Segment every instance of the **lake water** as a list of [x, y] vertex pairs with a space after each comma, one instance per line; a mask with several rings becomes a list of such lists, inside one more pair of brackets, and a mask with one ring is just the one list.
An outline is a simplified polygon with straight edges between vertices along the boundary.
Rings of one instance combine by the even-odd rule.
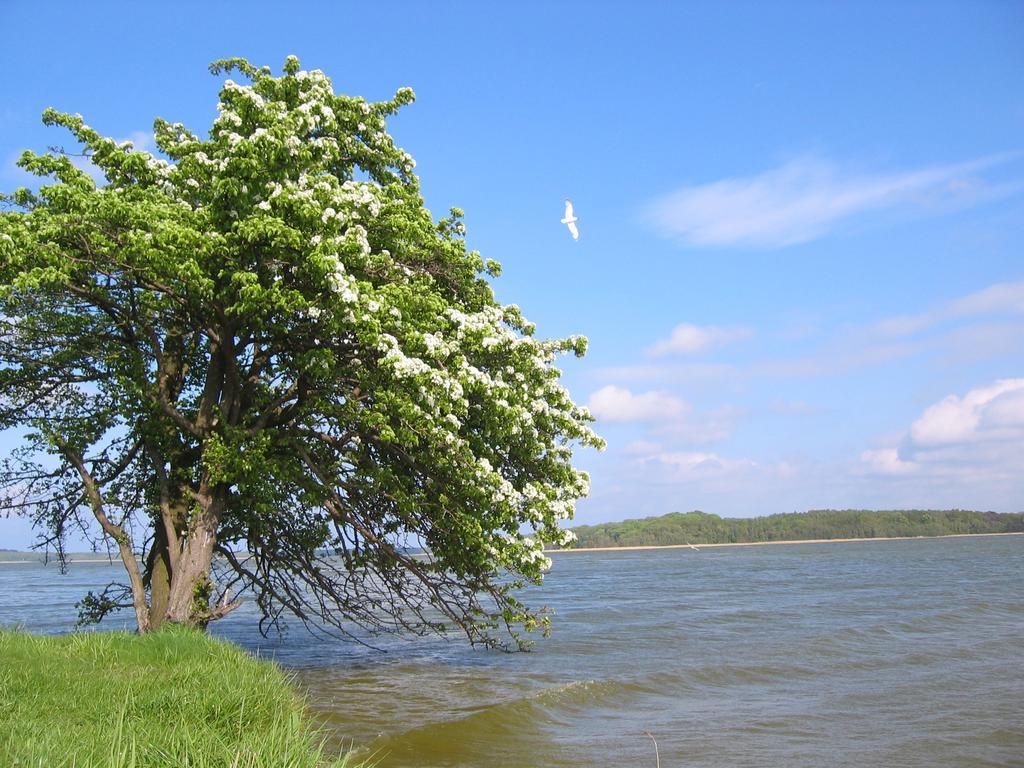
[[[557, 554], [544, 586], [527, 593], [530, 602], [554, 607], [554, 634], [527, 654], [504, 654], [431, 639], [381, 641], [386, 653], [314, 638], [297, 628], [282, 639], [263, 640], [255, 630], [252, 615], [241, 611], [216, 626], [215, 631], [294, 670], [335, 742], [375, 751], [382, 767], [655, 766], [654, 735], [664, 768], [875, 766], [1024, 766], [1024, 535], [660, 551]], [[113, 566], [80, 564], [66, 578], [38, 565], [0, 565], [0, 625], [20, 624], [38, 631], [67, 631], [74, 620], [73, 602], [117, 573]]]

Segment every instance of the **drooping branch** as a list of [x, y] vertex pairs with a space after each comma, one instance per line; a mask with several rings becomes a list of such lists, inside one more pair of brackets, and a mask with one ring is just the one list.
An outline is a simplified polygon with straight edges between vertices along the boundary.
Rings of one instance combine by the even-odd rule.
[[129, 577], [133, 605], [140, 632], [145, 632], [149, 629], [148, 606], [145, 589], [139, 565], [132, 547], [131, 539], [123, 527], [110, 521], [105, 511], [103, 499], [96, 481], [86, 466], [82, 456], [75, 450], [60, 436], [53, 436], [53, 442], [61, 453], [76, 470], [82, 482], [85, 493], [95, 517], [105, 534], [117, 544], [121, 558]]
[[[431, 597], [431, 603], [450, 620], [462, 629], [471, 643], [496, 644], [493, 639], [481, 633], [476, 623], [471, 617], [477, 607], [471, 591], [460, 588], [459, 600], [451, 600], [443, 592], [441, 587], [452, 582], [442, 573], [428, 574], [413, 557], [398, 550], [395, 546], [378, 535], [351, 513], [344, 499], [340, 497], [336, 489], [338, 484], [312, 457], [304, 447], [298, 446], [297, 451], [302, 460], [313, 474], [327, 495], [326, 506], [336, 520], [353, 528], [379, 551], [414, 577]], [[465, 600], [469, 598], [468, 608]]]

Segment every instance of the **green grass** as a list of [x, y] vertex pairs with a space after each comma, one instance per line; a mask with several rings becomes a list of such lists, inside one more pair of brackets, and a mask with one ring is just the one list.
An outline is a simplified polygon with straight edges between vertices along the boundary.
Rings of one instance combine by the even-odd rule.
[[142, 637], [126, 633], [87, 633], [48, 637], [0, 630], [0, 765], [30, 768], [317, 768], [345, 766], [346, 760], [332, 761], [323, 756], [321, 743], [305, 715], [302, 699], [276, 664], [251, 658], [232, 644], [190, 631], [175, 628]]

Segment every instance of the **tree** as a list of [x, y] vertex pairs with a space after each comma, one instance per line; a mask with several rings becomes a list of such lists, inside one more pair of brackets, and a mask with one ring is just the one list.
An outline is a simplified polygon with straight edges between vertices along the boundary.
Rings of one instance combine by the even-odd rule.
[[586, 339], [539, 340], [517, 306], [497, 304], [488, 281], [500, 267], [466, 248], [461, 210], [436, 223], [423, 203], [412, 159], [386, 133], [385, 119], [414, 98], [409, 88], [378, 104], [335, 93], [329, 78], [289, 57], [280, 78], [239, 58], [211, 64], [212, 73], [238, 71], [249, 85], [225, 80], [212, 129], [204, 140], [180, 123], [154, 122], [158, 156], [102, 136], [77, 116], [46, 110], [43, 122], [69, 129], [107, 181], [99, 185], [63, 151], [22, 155], [18, 165], [50, 182], [5, 196], [0, 229], [0, 428], [22, 428], [25, 442], [2, 464], [0, 510], [29, 516], [61, 557], [70, 531], [116, 545], [129, 582], [86, 597], [83, 612], [96, 620], [117, 607], [131, 607], [143, 633], [168, 621], [202, 627], [238, 606], [237, 591], [253, 595], [266, 630], [287, 614], [356, 637], [364, 630], [463, 631], [473, 643], [500, 644], [548, 621], [542, 611], [525, 607], [513, 593], [526, 582], [538, 582], [549, 562], [541, 550], [572, 537], [558, 527], [588, 490], [589, 478], [570, 464], [573, 444], [601, 447], [586, 410], [573, 403], [553, 362], [559, 352], [585, 353]]

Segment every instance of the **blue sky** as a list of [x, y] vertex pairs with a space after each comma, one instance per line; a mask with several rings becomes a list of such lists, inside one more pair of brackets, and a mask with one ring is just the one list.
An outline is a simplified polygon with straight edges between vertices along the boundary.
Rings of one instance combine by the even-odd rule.
[[[593, 495], [577, 509], [582, 523], [696, 508], [731, 516], [831, 507], [963, 507], [1007, 511], [1024, 509], [1024, 93], [1024, 4], [975, 0], [958, 3], [518, 3], [496, 8], [477, 3], [246, 4], [176, 3], [172, 12], [135, 4], [1, 5], [3, 87], [0, 109], [0, 187], [9, 190], [25, 181], [13, 163], [21, 149], [66, 143], [67, 137], [39, 123], [44, 107], [81, 112], [94, 127], [117, 138], [139, 137], [157, 115], [205, 130], [214, 116], [219, 81], [205, 71], [212, 59], [240, 55], [278, 69], [288, 53], [332, 76], [337, 90], [379, 99], [408, 84], [419, 99], [391, 122], [391, 133], [416, 158], [427, 203], [437, 216], [453, 205], [465, 209], [471, 245], [505, 266], [496, 288], [501, 300], [518, 303], [545, 335], [586, 334], [592, 345], [586, 360], [565, 359], [566, 381], [578, 401], [590, 404], [610, 448], [578, 455], [593, 475]], [[574, 199], [582, 238], [574, 243], [559, 222], [564, 197]], [[0, 546], [23, 546], [30, 538], [21, 523], [0, 520]]]

